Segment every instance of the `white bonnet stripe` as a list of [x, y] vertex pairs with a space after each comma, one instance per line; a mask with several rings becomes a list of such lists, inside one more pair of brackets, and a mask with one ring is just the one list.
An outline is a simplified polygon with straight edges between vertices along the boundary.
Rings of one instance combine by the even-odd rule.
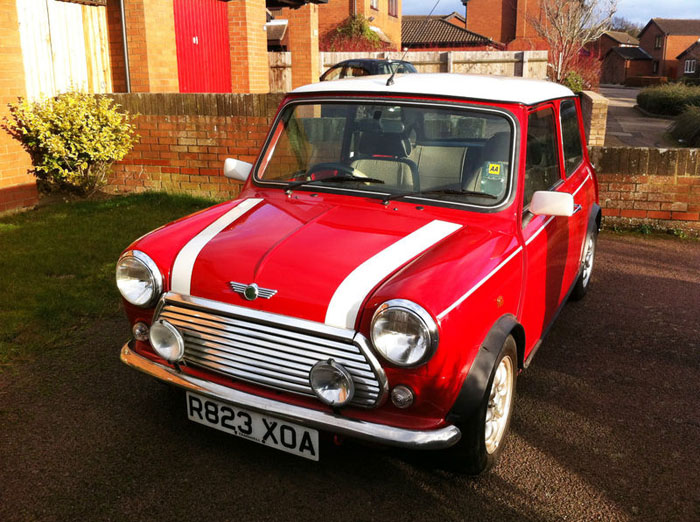
[[332, 326], [344, 328], [353, 328], [361, 305], [370, 291], [381, 281], [400, 266], [459, 229], [461, 225], [438, 220], [434, 220], [399, 240], [367, 260], [350, 273], [336, 290], [330, 301], [325, 318], [325, 324]]
[[209, 225], [186, 244], [178, 254], [173, 265], [171, 289], [175, 292], [186, 295], [190, 295], [191, 289], [191, 280], [194, 264], [200, 252], [206, 245], [211, 240], [224, 229], [262, 201], [262, 199], [254, 198], [245, 200], [224, 214]]

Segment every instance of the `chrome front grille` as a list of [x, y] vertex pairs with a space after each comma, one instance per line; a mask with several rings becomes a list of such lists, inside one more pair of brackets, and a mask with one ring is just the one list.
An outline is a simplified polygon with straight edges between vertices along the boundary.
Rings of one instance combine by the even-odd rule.
[[336, 329], [324, 325], [208, 300], [175, 294], [167, 294], [158, 310], [158, 318], [166, 319], [182, 333], [185, 340], [185, 361], [187, 365], [196, 366], [244, 381], [284, 391], [315, 397], [309, 383], [309, 371], [314, 364], [321, 360], [333, 359], [346, 368], [354, 380], [355, 394], [351, 404], [355, 406], [370, 407], [377, 405], [383, 397], [386, 385], [383, 371], [368, 349], [354, 339], [354, 332]]

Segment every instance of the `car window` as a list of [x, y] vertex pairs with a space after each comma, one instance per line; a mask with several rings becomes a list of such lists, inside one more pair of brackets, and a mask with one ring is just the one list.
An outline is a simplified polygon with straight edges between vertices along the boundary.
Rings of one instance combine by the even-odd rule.
[[560, 172], [554, 111], [551, 107], [530, 113], [528, 120], [528, 124], [524, 194], [524, 207], [529, 204], [535, 191], [548, 190], [561, 179]]
[[560, 110], [564, 159], [565, 163], [565, 168], [567, 177], [571, 175], [583, 160], [582, 143], [580, 132], [578, 114], [574, 100], [566, 100], [561, 103]]
[[339, 78], [342, 71], [342, 66], [336, 65], [329, 69], [324, 75], [323, 79], [324, 81], [328, 81], [335, 80]]
[[352, 64], [347, 66], [345, 72], [345, 77], [358, 77], [367, 76], [371, 74], [369, 70], [366, 68], [357, 64]]
[[[509, 192], [512, 174], [513, 122], [502, 114], [466, 108], [452, 108], [394, 103], [326, 103], [294, 104], [284, 110], [268, 149], [260, 154], [263, 160], [256, 172], [256, 179], [263, 181], [288, 182], [314, 180], [314, 187], [398, 195], [429, 191], [428, 199], [490, 207], [499, 205]], [[344, 183], [340, 184], [323, 180], [349, 171], [380, 181]]]

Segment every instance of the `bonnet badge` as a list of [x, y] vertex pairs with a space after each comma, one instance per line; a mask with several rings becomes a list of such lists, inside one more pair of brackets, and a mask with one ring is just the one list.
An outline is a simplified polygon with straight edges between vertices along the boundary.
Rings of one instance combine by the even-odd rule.
[[233, 291], [243, 296], [247, 300], [252, 301], [259, 297], [266, 299], [269, 299], [277, 293], [277, 290], [267, 289], [259, 287], [256, 283], [248, 284], [248, 285], [236, 282], [228, 282]]

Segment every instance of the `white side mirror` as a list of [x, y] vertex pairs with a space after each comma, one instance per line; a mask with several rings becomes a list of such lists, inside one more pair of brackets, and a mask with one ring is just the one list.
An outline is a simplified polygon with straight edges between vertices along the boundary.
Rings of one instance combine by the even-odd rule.
[[241, 181], [246, 181], [252, 169], [253, 165], [249, 163], [232, 158], [227, 158], [224, 163], [224, 175], [229, 178]]
[[547, 191], [536, 191], [531, 200], [529, 209], [532, 214], [537, 215], [560, 216], [569, 217], [574, 214], [574, 202], [573, 195], [565, 192]]

